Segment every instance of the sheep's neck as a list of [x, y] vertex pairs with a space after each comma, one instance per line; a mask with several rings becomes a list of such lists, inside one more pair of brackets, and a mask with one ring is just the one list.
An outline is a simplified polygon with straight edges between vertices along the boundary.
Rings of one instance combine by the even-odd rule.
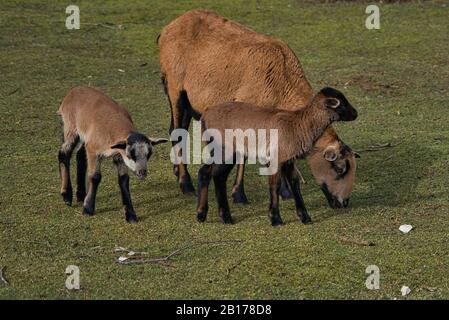
[[325, 109], [316, 107], [312, 105], [307, 107], [304, 109], [294, 112], [296, 118], [294, 123], [295, 123], [293, 130], [294, 134], [294, 138], [292, 141], [296, 142], [295, 155], [291, 155], [299, 157], [303, 156], [311, 150], [316, 140], [322, 135], [325, 130], [332, 122], [331, 114]]
[[309, 100], [314, 97], [314, 92], [308, 82], [304, 79], [299, 79], [303, 81], [300, 81], [295, 87], [288, 86], [285, 88], [285, 92], [279, 107], [282, 109], [293, 111], [299, 110], [304, 108]]
[[279, 107], [282, 109], [294, 111], [299, 109], [303, 109], [306, 105], [309, 100], [314, 97], [314, 91], [307, 79], [304, 71], [299, 61], [296, 57], [292, 57], [288, 62], [288, 68], [289, 72], [284, 75], [285, 79], [284, 84], [284, 91], [282, 95], [281, 101], [279, 101]]

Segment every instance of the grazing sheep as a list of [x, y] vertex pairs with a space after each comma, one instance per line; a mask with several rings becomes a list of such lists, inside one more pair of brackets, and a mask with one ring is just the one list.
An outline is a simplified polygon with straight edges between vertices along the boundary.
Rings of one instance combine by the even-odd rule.
[[[290, 111], [274, 109], [266, 109], [242, 102], [231, 102], [206, 109], [203, 113], [201, 120], [204, 128], [218, 130], [223, 137], [228, 129], [245, 131], [249, 129], [257, 130], [264, 129], [268, 131], [272, 129], [278, 129], [277, 154], [277, 162], [280, 170], [269, 176], [270, 206], [270, 217], [273, 227], [283, 223], [279, 213], [279, 192], [282, 174], [286, 177], [292, 189], [297, 213], [303, 223], [310, 223], [311, 219], [304, 205], [300, 190], [300, 181], [299, 174], [294, 165], [294, 159], [306, 155], [313, 147], [314, 142], [320, 137], [325, 129], [334, 121], [354, 121], [357, 117], [357, 113], [341, 92], [331, 88], [324, 88], [312, 98], [310, 102], [302, 109], [295, 111]], [[226, 183], [229, 172], [233, 169], [233, 165], [225, 162], [221, 164], [207, 164], [201, 167], [198, 174], [198, 185], [199, 191], [197, 214], [198, 221], [202, 222], [206, 219], [208, 208], [208, 186], [211, 178], [214, 178], [216, 196], [220, 216], [224, 223], [233, 223], [226, 195]], [[230, 142], [226, 141], [220, 145], [224, 150]], [[248, 140], [245, 140], [245, 146], [244, 150], [248, 150]], [[268, 149], [265, 154], [273, 154]], [[238, 150], [236, 146], [232, 150]], [[231, 143], [236, 144], [235, 140]]]
[[[118, 179], [122, 197], [122, 201], [125, 208], [125, 214], [127, 222], [136, 222], [137, 218], [130, 198], [128, 168], [135, 173], [139, 181], [147, 176], [147, 163], [153, 152], [153, 146], [168, 141], [167, 139], [151, 139], [140, 133], [136, 132], [130, 116], [126, 109], [113, 100], [94, 88], [80, 86], [70, 90], [64, 99], [58, 111], [62, 121], [63, 129], [63, 142], [58, 155], [60, 175], [62, 183], [61, 192], [64, 202], [68, 205], [72, 205], [72, 187], [70, 179], [70, 159], [75, 148], [79, 145], [81, 146], [76, 155], [77, 163], [77, 200], [84, 203], [82, 213], [88, 215], [93, 215], [95, 210], [95, 201], [97, 189], [101, 179], [100, 165], [103, 158], [112, 156], [118, 171]], [[86, 196], [86, 171], [87, 169], [88, 190]]]
[[[164, 28], [158, 38], [162, 79], [171, 109], [171, 119], [170, 134], [174, 129], [181, 128], [188, 129], [192, 117], [198, 120], [206, 107], [230, 101], [240, 101], [263, 107], [296, 110], [306, 104], [313, 96], [314, 92], [305, 76], [304, 70], [294, 52], [282, 41], [260, 34], [237, 23], [226, 19], [211, 11], [205, 10], [192, 10], [175, 19]], [[346, 207], [352, 190], [356, 168], [355, 153], [339, 139], [333, 127], [328, 127], [309, 155], [308, 162], [315, 178], [322, 188], [332, 207]], [[193, 192], [194, 190], [186, 164], [174, 165], [174, 171], [183, 192]], [[248, 202], [243, 188], [244, 165], [239, 165], [232, 195], [235, 202]], [[330, 150], [336, 154], [331, 157], [326, 157]], [[288, 189], [284, 189], [281, 195], [288, 195]], [[345, 175], [338, 174], [341, 170], [345, 171]]]

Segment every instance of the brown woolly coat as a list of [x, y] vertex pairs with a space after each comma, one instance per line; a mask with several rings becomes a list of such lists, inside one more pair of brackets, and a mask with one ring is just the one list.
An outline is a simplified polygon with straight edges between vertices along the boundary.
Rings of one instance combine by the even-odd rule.
[[58, 112], [62, 117], [65, 129], [65, 135], [78, 134], [85, 144], [86, 148], [94, 150], [99, 154], [110, 151], [110, 147], [119, 142], [126, 140], [130, 132], [135, 130], [130, 116], [127, 110], [98, 90], [90, 87], [79, 86], [71, 89], [64, 99], [60, 107]]
[[[278, 141], [276, 146], [278, 151], [278, 162], [281, 164], [293, 158], [305, 155], [312, 147], [317, 138], [321, 136], [323, 132], [336, 118], [335, 112], [329, 111], [324, 105], [324, 96], [318, 94], [308, 105], [300, 110], [294, 111], [288, 111], [276, 109], [261, 108], [251, 104], [239, 102], [229, 102], [206, 109], [201, 118], [205, 128], [212, 128], [220, 131], [223, 140], [225, 139], [225, 130], [229, 129], [254, 130], [265, 129], [267, 134], [267, 143], [266, 147], [268, 148], [270, 143], [270, 137], [269, 130], [274, 129], [278, 130]], [[230, 141], [223, 141], [223, 146], [230, 146]], [[244, 140], [246, 153], [248, 146], [247, 139]], [[232, 140], [232, 146], [236, 151], [235, 140]]]
[[237, 23], [223, 18], [213, 12], [205, 10], [194, 10], [186, 13], [172, 22], [163, 29], [159, 38], [160, 60], [163, 74], [167, 77], [169, 93], [184, 90], [188, 93], [188, 99], [195, 110], [202, 112], [206, 107], [215, 105], [226, 101], [240, 101], [249, 102], [259, 106], [276, 107], [292, 110], [305, 105], [308, 100], [312, 97], [314, 92], [306, 78], [302, 67], [298, 59], [288, 45], [274, 38], [257, 33]]

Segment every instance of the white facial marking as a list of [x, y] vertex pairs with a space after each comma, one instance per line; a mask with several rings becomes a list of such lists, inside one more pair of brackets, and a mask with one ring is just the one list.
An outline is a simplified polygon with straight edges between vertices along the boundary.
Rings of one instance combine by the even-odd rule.
[[123, 156], [125, 157], [122, 157], [124, 161], [128, 168], [134, 172], [136, 171], [136, 164], [133, 160], [128, 158], [129, 157]]
[[135, 148], [137, 153], [144, 154], [148, 154], [149, 150], [148, 145], [145, 143], [137, 143]]

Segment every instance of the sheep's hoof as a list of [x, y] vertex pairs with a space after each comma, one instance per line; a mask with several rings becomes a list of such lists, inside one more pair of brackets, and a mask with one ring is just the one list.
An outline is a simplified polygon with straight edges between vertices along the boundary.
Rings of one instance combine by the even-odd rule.
[[76, 194], [77, 202], [82, 203], [83, 203], [85, 198], [86, 194], [85, 192], [77, 192]]
[[311, 218], [309, 217], [308, 217], [304, 219], [301, 219], [301, 222], [304, 224], [312, 224], [313, 222]]
[[271, 224], [273, 227], [277, 227], [283, 225], [283, 221], [282, 220], [280, 217], [272, 217], [271, 220]]
[[244, 193], [236, 192], [232, 194], [233, 201], [234, 203], [245, 204], [249, 204], [249, 202], [245, 194]]
[[193, 185], [190, 181], [186, 181], [188, 182], [184, 182], [180, 183], [180, 187], [184, 195], [185, 194], [195, 194], [195, 189]]
[[128, 216], [126, 217], [126, 221], [131, 224], [133, 224], [137, 223], [137, 216], [133, 215], [135, 216]]
[[73, 205], [72, 204], [72, 194], [68, 192], [63, 192], [65, 193], [61, 193], [61, 195], [63, 198], [64, 203], [69, 206]]
[[85, 206], [83, 206], [82, 214], [86, 216], [93, 216], [94, 214], [94, 210], [91, 208], [89, 208]]
[[226, 211], [219, 212], [219, 215], [222, 220], [224, 224], [234, 224], [233, 218], [232, 217], [229, 211], [226, 210]]
[[207, 216], [207, 212], [197, 212], [197, 221], [201, 223], [205, 222]]
[[226, 217], [222, 217], [222, 220], [224, 224], [234, 224], [234, 221], [232, 217], [230, 216], [224, 216]]

